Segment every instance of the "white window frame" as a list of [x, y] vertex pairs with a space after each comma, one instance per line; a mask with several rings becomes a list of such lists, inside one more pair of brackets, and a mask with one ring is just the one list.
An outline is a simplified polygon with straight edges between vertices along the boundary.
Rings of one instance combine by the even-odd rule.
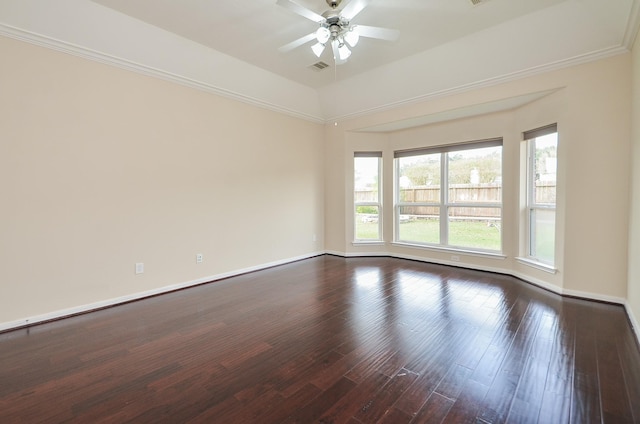
[[[450, 203], [449, 198], [449, 177], [448, 154], [468, 150], [487, 147], [503, 147], [503, 138], [498, 138], [425, 148], [398, 151], [394, 152], [394, 243], [430, 247], [435, 247], [450, 250], [465, 252], [474, 252], [494, 254], [501, 253], [504, 245], [501, 235], [500, 250], [482, 249], [476, 247], [449, 245], [449, 212], [451, 208], [491, 208], [500, 210], [500, 226], [503, 218], [503, 201], [491, 203], [466, 203], [458, 202]], [[439, 203], [431, 202], [401, 202], [400, 197], [399, 159], [405, 157], [432, 154], [440, 153], [440, 199]], [[402, 207], [413, 207], [423, 206], [439, 208], [440, 242], [436, 244], [411, 240], [401, 240], [400, 235], [400, 211]], [[504, 167], [504, 158], [502, 157], [502, 167]]]
[[[536, 240], [535, 239], [535, 221], [531, 218], [535, 212], [540, 210], [554, 213], [556, 223], [553, 227], [557, 228], [557, 198], [553, 205], [546, 203], [544, 204], [536, 203], [535, 194], [535, 169], [536, 165], [535, 154], [536, 147], [535, 142], [537, 138], [554, 133], [558, 134], [557, 124], [552, 124], [547, 126], [524, 132], [523, 137], [526, 143], [527, 155], [526, 188], [526, 247], [525, 258], [530, 261], [542, 264], [551, 269], [555, 266], [556, 258], [556, 250], [554, 246], [554, 258], [551, 262], [534, 254]], [[557, 230], [554, 234], [553, 244], [555, 245], [557, 237]]]
[[[353, 192], [354, 198], [353, 205], [353, 242], [362, 244], [383, 242], [383, 219], [382, 196], [382, 161], [382, 152], [376, 151], [374, 152], [354, 152], [354, 166], [353, 170], [354, 188]], [[358, 202], [355, 198], [355, 158], [369, 158], [374, 157], [378, 158], [378, 179], [377, 183], [378, 191], [378, 197], [377, 201]], [[357, 221], [358, 217], [357, 210], [361, 206], [370, 206], [377, 207], [378, 213], [378, 238], [374, 239], [361, 239], [357, 238]]]

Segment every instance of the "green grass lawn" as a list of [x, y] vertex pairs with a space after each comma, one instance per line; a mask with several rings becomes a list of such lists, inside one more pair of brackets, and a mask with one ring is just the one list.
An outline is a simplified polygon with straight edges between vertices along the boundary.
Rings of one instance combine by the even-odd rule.
[[547, 222], [538, 222], [536, 237], [534, 256], [541, 260], [549, 263], [553, 263], [555, 255], [555, 248], [554, 244], [555, 240], [555, 222], [551, 223]]
[[[501, 233], [495, 226], [490, 226], [485, 222], [463, 221], [455, 221], [450, 223], [449, 232], [449, 245], [454, 247], [471, 248], [501, 251]], [[435, 220], [416, 220], [400, 224], [399, 241], [435, 244], [439, 244], [439, 223]], [[536, 256], [544, 260], [552, 262], [554, 257], [554, 241], [555, 225], [539, 223], [536, 238]], [[356, 222], [357, 239], [362, 240], [378, 240], [378, 223], [370, 223]]]
[[369, 222], [365, 223], [358, 221], [356, 221], [356, 239], [361, 240], [376, 240], [379, 238], [378, 229], [378, 223], [373, 222]]
[[[499, 229], [494, 226], [490, 226], [485, 222], [463, 221], [454, 221], [449, 224], [449, 245], [453, 246], [491, 250], [501, 250], [501, 235]], [[439, 223], [435, 220], [417, 220], [400, 224], [399, 241], [439, 244]], [[364, 223], [358, 222], [356, 228], [358, 239], [376, 239], [377, 235], [378, 223]]]

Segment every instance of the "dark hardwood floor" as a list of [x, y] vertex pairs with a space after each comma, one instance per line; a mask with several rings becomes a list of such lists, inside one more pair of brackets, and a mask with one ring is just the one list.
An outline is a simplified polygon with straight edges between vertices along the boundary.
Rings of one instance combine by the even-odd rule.
[[390, 258], [344, 258], [322, 256], [27, 329], [0, 334], [0, 423], [121, 422], [150, 423], [469, 423], [640, 423], [640, 353], [622, 306], [562, 298], [511, 277]]

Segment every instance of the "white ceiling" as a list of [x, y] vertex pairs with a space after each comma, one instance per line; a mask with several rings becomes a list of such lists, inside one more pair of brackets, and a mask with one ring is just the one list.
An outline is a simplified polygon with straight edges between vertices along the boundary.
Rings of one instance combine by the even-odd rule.
[[[322, 122], [355, 116], [444, 93], [578, 63], [628, 51], [637, 31], [640, 0], [486, 0], [475, 6], [468, 0], [370, 0], [368, 6], [353, 19], [353, 23], [399, 29], [401, 38], [393, 42], [362, 38], [345, 65], [335, 66], [328, 48], [320, 59], [331, 66], [320, 72], [307, 68], [318, 60], [311, 51], [309, 43], [287, 53], [278, 52], [278, 47], [316, 30], [316, 24], [276, 4], [276, 0], [27, 0], [1, 0], [0, 5], [0, 34], [29, 41], [169, 79], [308, 119]], [[318, 13], [330, 9], [324, 0], [294, 0], [299, 4]]]
[[[331, 66], [320, 72], [307, 68], [319, 60], [310, 50], [311, 42], [288, 53], [280, 53], [277, 48], [318, 29], [318, 25], [276, 4], [276, 0], [233, 0], [229, 1], [191, 0], [93, 0], [98, 3], [217, 50], [300, 83], [317, 88], [333, 83], [336, 78], [344, 79], [452, 41], [518, 17], [561, 3], [566, 0], [486, 0], [474, 7], [469, 0], [370, 0], [369, 5], [351, 21], [356, 24], [393, 28], [401, 31], [400, 39], [393, 42], [363, 38], [345, 65], [334, 66], [331, 49], [326, 49], [320, 59]], [[324, 0], [294, 0], [299, 4], [319, 14], [330, 8]], [[344, 0], [340, 9], [350, 1]]]

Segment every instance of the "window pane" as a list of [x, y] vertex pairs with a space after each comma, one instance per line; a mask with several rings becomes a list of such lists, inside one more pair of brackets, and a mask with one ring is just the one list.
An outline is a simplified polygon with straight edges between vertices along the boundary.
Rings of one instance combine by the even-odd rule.
[[447, 154], [448, 162], [449, 203], [501, 203], [502, 171], [502, 146], [451, 152]]
[[555, 205], [556, 201], [557, 160], [557, 132], [533, 139], [535, 156], [534, 165], [535, 183], [533, 188], [534, 192], [534, 201], [536, 204]]
[[440, 153], [433, 154], [398, 158], [398, 167], [399, 201], [412, 203], [419, 202], [440, 203]]
[[376, 240], [380, 239], [379, 228], [379, 210], [378, 206], [356, 206], [355, 233], [355, 238], [358, 240]]
[[449, 208], [449, 244], [453, 246], [492, 250], [501, 251], [501, 210], [498, 208], [486, 208], [482, 207], [464, 208], [457, 208]]
[[554, 264], [555, 250], [554, 242], [555, 240], [555, 210], [536, 209], [532, 209], [530, 213], [531, 214], [530, 221], [532, 228], [530, 229], [531, 237], [530, 256], [547, 263]]
[[376, 155], [371, 156], [354, 156], [354, 201], [355, 205], [354, 226], [354, 236], [355, 240], [381, 240], [380, 209], [380, 171], [381, 157]]
[[356, 203], [361, 202], [379, 202], [379, 195], [378, 191], [379, 187], [379, 162], [380, 158], [376, 157], [354, 157], [354, 189], [355, 187], [354, 199]]
[[399, 220], [398, 227], [399, 229], [398, 240], [412, 242], [436, 244], [440, 243], [440, 230], [439, 207], [428, 207], [424, 206], [412, 207], [399, 207]]

